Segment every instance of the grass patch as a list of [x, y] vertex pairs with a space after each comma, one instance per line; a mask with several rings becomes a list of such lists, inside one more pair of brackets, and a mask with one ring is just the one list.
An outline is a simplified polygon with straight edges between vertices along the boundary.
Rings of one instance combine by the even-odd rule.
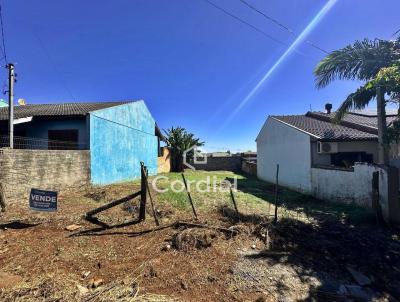
[[[226, 171], [193, 171], [189, 170], [184, 173], [191, 190], [191, 195], [197, 209], [201, 211], [224, 206], [232, 206], [229, 190], [221, 191], [221, 184], [223, 181], [236, 182], [238, 190], [234, 192], [235, 197], [240, 211], [246, 214], [256, 214], [273, 215], [275, 195], [275, 185], [260, 180], [255, 177], [235, 173]], [[375, 223], [375, 218], [371, 210], [352, 204], [337, 203], [318, 200], [309, 195], [304, 194], [280, 187], [278, 196], [279, 214], [280, 218], [301, 218], [328, 219], [339, 220], [343, 222], [356, 224], [365, 223]], [[167, 191], [157, 194], [157, 201], [168, 203], [179, 209], [190, 209], [190, 205], [186, 191], [183, 186], [181, 173], [165, 173], [156, 183], [158, 189], [167, 189]], [[171, 186], [181, 190], [178, 192], [174, 192], [170, 190]], [[211, 186], [211, 191], [204, 191], [209, 186]], [[151, 183], [155, 177], [150, 177]]]

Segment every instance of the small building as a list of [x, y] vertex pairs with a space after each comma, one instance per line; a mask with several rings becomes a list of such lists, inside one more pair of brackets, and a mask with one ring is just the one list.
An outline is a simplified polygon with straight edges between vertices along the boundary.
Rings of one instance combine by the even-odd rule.
[[[317, 190], [314, 179], [318, 171], [312, 169], [331, 169], [352, 170], [355, 162], [377, 164], [378, 156], [377, 115], [373, 112], [353, 112], [346, 114], [340, 125], [333, 123], [335, 113], [330, 111], [331, 106], [327, 106], [328, 112], [308, 112], [303, 115], [269, 116], [258, 135], [256, 140], [257, 144], [257, 172], [258, 178], [275, 183], [276, 167], [279, 163], [279, 182], [283, 185], [302, 192], [312, 192]], [[397, 145], [391, 149], [391, 164], [400, 168]], [[397, 113], [389, 110], [387, 116], [388, 125], [397, 118]]]
[[[91, 183], [97, 185], [126, 181], [140, 177], [140, 162], [143, 161], [147, 167], [151, 176], [157, 174], [158, 166], [158, 157], [160, 153], [160, 141], [164, 139], [154, 119], [143, 101], [124, 101], [120, 102], [101, 102], [79, 103], [21, 105], [14, 108], [14, 148], [29, 150], [58, 150], [58, 156], [69, 156], [67, 150], [89, 150], [90, 160], [89, 170]], [[8, 147], [8, 108], [3, 106], [0, 110], [0, 147]]]

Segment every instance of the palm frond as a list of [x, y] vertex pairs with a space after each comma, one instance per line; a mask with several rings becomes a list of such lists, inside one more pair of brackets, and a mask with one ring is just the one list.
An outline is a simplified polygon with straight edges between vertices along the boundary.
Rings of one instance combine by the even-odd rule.
[[373, 99], [376, 97], [376, 88], [370, 83], [368, 83], [358, 88], [356, 92], [350, 94], [337, 110], [335, 116], [334, 120], [337, 124], [342, 120], [345, 114], [350, 111], [355, 109], [360, 110], [364, 109], [369, 103]]
[[399, 45], [398, 41], [372, 40], [364, 39], [364, 40], [356, 42], [341, 49], [332, 52], [320, 62], [314, 70], [314, 74], [316, 77], [316, 86], [320, 88], [324, 87], [334, 80], [338, 79], [355, 80], [371, 80], [379, 71], [383, 67], [388, 67], [400, 60]]

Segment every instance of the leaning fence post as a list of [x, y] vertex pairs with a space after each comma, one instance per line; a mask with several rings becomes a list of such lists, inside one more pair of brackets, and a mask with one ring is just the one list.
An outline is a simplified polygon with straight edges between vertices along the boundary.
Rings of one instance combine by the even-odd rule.
[[232, 189], [232, 187], [230, 184], [230, 194], [235, 210], [239, 218], [239, 215], [240, 217], [239, 212], [235, 199]]
[[0, 183], [0, 204], [1, 212], [5, 212], [6, 210], [6, 201], [4, 185], [3, 183]]
[[198, 217], [192, 200], [191, 195], [188, 188], [184, 173], [181, 173], [184, 183], [186, 189], [190, 204], [191, 204], [192, 210], [196, 220], [198, 219]]
[[141, 167], [141, 197], [140, 202], [139, 219], [140, 221], [144, 221], [145, 220], [146, 212], [146, 203], [147, 195], [146, 178], [145, 167], [143, 162], [140, 163]]
[[279, 164], [277, 164], [276, 172], [276, 176], [275, 193], [275, 208], [274, 223], [277, 223], [278, 215], [278, 206], [277, 204], [278, 200], [278, 196], [279, 178]]
[[374, 210], [377, 224], [379, 225], [382, 219], [380, 206], [379, 199], [379, 171], [375, 171], [377, 172], [373, 172], [372, 177], [372, 207]]
[[150, 202], [154, 219], [157, 226], [159, 226], [160, 225], [158, 220], [157, 215], [154, 204], [151, 193], [148, 181], [148, 170], [146, 167], [146, 178], [145, 180], [146, 186], [150, 200]]

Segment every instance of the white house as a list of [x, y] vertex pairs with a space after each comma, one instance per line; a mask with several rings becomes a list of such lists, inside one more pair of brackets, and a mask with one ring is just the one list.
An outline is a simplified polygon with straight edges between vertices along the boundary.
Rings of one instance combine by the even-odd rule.
[[[332, 123], [334, 115], [330, 110], [331, 106], [327, 106], [328, 112], [308, 112], [304, 115], [269, 116], [266, 121], [256, 139], [258, 159], [257, 164], [258, 178], [275, 183], [276, 165], [280, 166], [279, 179], [280, 184], [299, 191], [310, 193], [314, 190], [312, 172], [313, 168], [335, 169], [342, 170], [352, 170], [355, 162], [376, 163], [378, 158], [377, 123], [377, 115], [372, 112], [356, 112], [347, 114], [340, 125]], [[393, 112], [388, 111], [387, 122], [391, 123], [398, 116]], [[397, 153], [391, 159], [393, 165], [399, 166]]]
[[[326, 105], [327, 112], [308, 112], [304, 115], [269, 116], [257, 137], [257, 174], [259, 179], [275, 182], [277, 165], [279, 165], [279, 184], [301, 192], [308, 193], [320, 199], [348, 203], [353, 203], [366, 207], [371, 207], [381, 214], [387, 222], [400, 224], [399, 171], [400, 166], [398, 145], [391, 147], [391, 153], [390, 166], [375, 165], [378, 159], [377, 117], [376, 113], [366, 112], [358, 112], [348, 113], [339, 125], [332, 122], [334, 114], [330, 112], [331, 104]], [[387, 118], [388, 125], [398, 118], [397, 113], [388, 111]]]

